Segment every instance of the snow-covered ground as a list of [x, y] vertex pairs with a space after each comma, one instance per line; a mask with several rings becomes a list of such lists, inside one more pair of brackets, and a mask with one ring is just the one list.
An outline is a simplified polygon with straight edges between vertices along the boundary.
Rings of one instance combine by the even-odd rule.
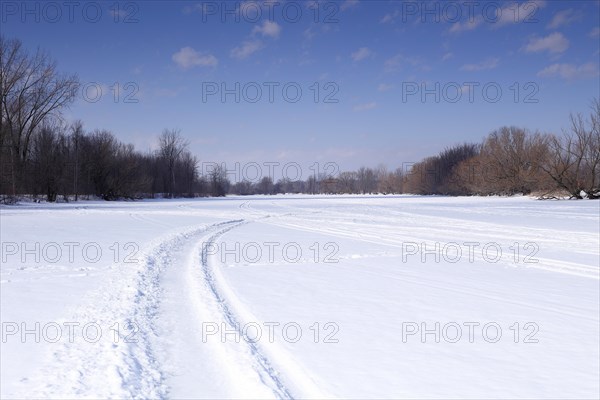
[[391, 196], [281, 196], [142, 202], [85, 202], [57, 205], [26, 205], [1, 208], [1, 397], [104, 398], [336, 398], [598, 398], [600, 394], [600, 312], [600, 201], [538, 201], [528, 198], [462, 198]]

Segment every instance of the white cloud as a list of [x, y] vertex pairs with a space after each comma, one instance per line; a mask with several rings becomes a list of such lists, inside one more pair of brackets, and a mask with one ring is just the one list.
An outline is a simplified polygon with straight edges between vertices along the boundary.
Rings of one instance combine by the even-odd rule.
[[389, 71], [393, 71], [398, 69], [401, 65], [403, 59], [402, 55], [399, 54], [385, 61], [384, 65], [384, 69], [389, 72]]
[[340, 7], [340, 10], [344, 11], [348, 9], [353, 8], [358, 5], [359, 1], [360, 0], [344, 0]]
[[[264, 37], [278, 38], [282, 30], [281, 26], [277, 22], [266, 20], [263, 23], [255, 26], [252, 31], [249, 40], [242, 41], [241, 45], [237, 46], [230, 51], [230, 57], [240, 59], [244, 59], [256, 52], [264, 48], [264, 43], [260, 40], [256, 38], [256, 35], [260, 35]], [[242, 12], [252, 4], [258, 4], [252, 1], [242, 2], [239, 7]]]
[[558, 77], [568, 80], [596, 77], [600, 75], [600, 70], [598, 65], [593, 63], [587, 63], [578, 66], [574, 64], [565, 64], [567, 63], [559, 64], [558, 63], [549, 66], [538, 72], [538, 76], [543, 78]]
[[[537, 20], [539, 16], [539, 9], [543, 8], [546, 4], [546, 0], [535, 0], [533, 1], [527, 1], [517, 4], [513, 1], [503, 8], [498, 13], [498, 20], [491, 25], [494, 27], [501, 27], [506, 25], [522, 23], [531, 23]], [[515, 3], [517, 6], [515, 9]]]
[[230, 55], [231, 57], [239, 59], [244, 59], [263, 48], [262, 42], [258, 40], [254, 40], [250, 41], [244, 41], [241, 45], [236, 47], [231, 50]]
[[568, 9], [557, 12], [554, 16], [552, 20], [547, 26], [548, 29], [556, 29], [562, 26], [567, 26], [581, 18], [581, 12], [576, 12], [572, 9]]
[[469, 20], [462, 23], [460, 22], [453, 23], [449, 31], [452, 33], [456, 33], [466, 31], [474, 30], [484, 22], [483, 18], [481, 16], [477, 16], [477, 17], [470, 19]]
[[534, 0], [527, 1], [517, 4], [513, 2], [499, 9], [495, 16], [491, 11], [484, 17], [481, 10], [476, 10], [474, 16], [469, 16], [465, 22], [457, 22], [452, 24], [449, 32], [454, 33], [473, 30], [481, 26], [484, 22], [492, 28], [497, 28], [520, 23], [530, 23], [536, 20], [539, 15], [539, 9], [546, 7], [546, 0]]
[[425, 64], [425, 62], [422, 58], [418, 56], [414, 57], [405, 57], [401, 54], [398, 54], [385, 61], [384, 66], [384, 70], [387, 72], [392, 72], [397, 70], [401, 68], [403, 64], [412, 66], [415, 69], [422, 71], [428, 71], [432, 69], [429, 66]]
[[310, 27], [303, 31], [303, 36], [308, 40], [312, 40], [316, 35], [312, 27]]
[[267, 36], [273, 38], [278, 38], [282, 28], [278, 23], [273, 21], [265, 20], [262, 25], [255, 26], [251, 34], [255, 34], [259, 33], [263, 36]]
[[356, 51], [351, 54], [352, 59], [356, 62], [362, 60], [371, 56], [372, 54], [371, 50], [366, 47], [361, 47]]
[[473, 72], [492, 69], [496, 68], [498, 64], [499, 60], [498, 58], [489, 58], [478, 64], [466, 64], [461, 67], [460, 70]]
[[568, 49], [569, 45], [569, 41], [560, 33], [556, 32], [544, 37], [537, 37], [531, 38], [528, 44], [523, 48], [527, 52], [540, 52], [547, 51], [552, 54], [557, 54], [562, 53]]
[[592, 38], [596, 38], [600, 37], [600, 27], [595, 27], [590, 31], [589, 36]]
[[177, 52], [172, 55], [172, 60], [183, 69], [188, 69], [192, 67], [200, 66], [207, 67], [214, 67], [218, 65], [218, 59], [214, 56], [210, 54], [199, 52], [190, 47], [184, 47]]
[[371, 102], [369, 103], [361, 104], [354, 106], [353, 110], [356, 112], [359, 112], [369, 110], [376, 108], [377, 104], [375, 102]]
[[383, 16], [381, 20], [379, 21], [382, 23], [389, 23], [394, 21], [400, 14], [401, 13], [397, 10], [396, 9], [393, 13], [389, 13]]
[[453, 53], [449, 52], [448, 52], [444, 54], [442, 58], [442, 61], [446, 61], [454, 57]]
[[382, 83], [380, 84], [379, 84], [377, 89], [379, 92], [383, 92], [391, 90], [393, 87], [393, 85]]
[[[117, 8], [116, 9], [112, 8], [109, 11], [115, 22], [117, 22], [125, 19], [129, 17], [130, 13], [125, 9], [121, 9]], [[134, 19], [136, 18], [131, 18]]]

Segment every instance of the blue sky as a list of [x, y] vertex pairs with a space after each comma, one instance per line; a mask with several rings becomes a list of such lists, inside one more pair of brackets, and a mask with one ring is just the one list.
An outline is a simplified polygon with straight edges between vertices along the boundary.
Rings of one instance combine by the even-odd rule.
[[[90, 100], [100, 94], [96, 102], [86, 102], [82, 92], [65, 117], [83, 120], [87, 129], [105, 128], [142, 150], [153, 148], [157, 135], [165, 128], [179, 128], [191, 142], [191, 149], [202, 161], [259, 162], [337, 163], [342, 169], [353, 169], [362, 165], [395, 167], [434, 154], [451, 144], [480, 140], [491, 131], [503, 125], [515, 125], [545, 132], [557, 132], [568, 125], [569, 112], [587, 112], [591, 99], [600, 95], [600, 1], [463, 2], [343, 1], [310, 1], [272, 0], [268, 2], [205, 1], [73, 2], [2, 2], [1, 34], [21, 39], [28, 49], [45, 48], [57, 62], [61, 71], [78, 73]], [[222, 86], [234, 92], [238, 83], [240, 102], [235, 102], [235, 92], [221, 98]], [[297, 87], [303, 91], [297, 102], [285, 101], [296, 97]]]

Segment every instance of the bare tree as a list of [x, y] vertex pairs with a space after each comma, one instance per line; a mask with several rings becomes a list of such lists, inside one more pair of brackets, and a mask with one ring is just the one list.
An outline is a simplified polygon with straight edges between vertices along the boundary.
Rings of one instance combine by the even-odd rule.
[[184, 151], [188, 148], [189, 142], [182, 137], [179, 130], [173, 129], [165, 129], [159, 138], [159, 152], [160, 156], [166, 165], [167, 171], [167, 192], [170, 198], [174, 197], [176, 188], [175, 183], [175, 168], [176, 164], [180, 159]]
[[375, 172], [372, 168], [361, 167], [357, 172], [357, 182], [360, 193], [365, 194], [370, 194], [376, 191], [377, 185], [377, 177]]
[[68, 159], [68, 142], [67, 137], [64, 133], [66, 129], [62, 124], [46, 124], [36, 131], [32, 138], [32, 157], [34, 161], [30, 166], [31, 172], [28, 177], [33, 179], [34, 194], [42, 193], [46, 195], [47, 202], [56, 202], [58, 195], [62, 192], [66, 196], [65, 192], [66, 176], [66, 166]]
[[581, 114], [570, 116], [571, 132], [564, 131], [562, 137], [550, 136], [550, 155], [547, 162], [541, 165], [543, 169], [559, 187], [569, 193], [572, 198], [581, 199], [585, 196], [591, 199], [600, 199], [600, 103], [599, 99], [593, 99], [592, 112], [589, 118], [586, 122]]
[[338, 179], [338, 189], [340, 193], [347, 194], [356, 193], [357, 189], [357, 178], [355, 172], [348, 171], [344, 171], [339, 174]]
[[397, 194], [402, 193], [403, 179], [403, 172], [401, 168], [399, 168], [392, 172], [388, 172], [387, 170], [381, 170], [379, 174], [378, 185], [378, 192], [385, 194]]
[[236, 184], [231, 185], [230, 192], [231, 194], [242, 195], [249, 195], [253, 194], [253, 187], [252, 183], [245, 179], [240, 182], [234, 183]]
[[[9, 155], [14, 167], [16, 163], [18, 174], [27, 158], [31, 138], [37, 127], [41, 125], [46, 119], [59, 117], [62, 109], [74, 101], [79, 84], [77, 75], [62, 75], [58, 73], [55, 62], [50, 59], [47, 54], [39, 50], [34, 54], [30, 55], [22, 46], [21, 41], [14, 39], [10, 39], [0, 36], [0, 146], [9, 146]], [[16, 190], [15, 185], [16, 178], [13, 172], [13, 196]]]
[[524, 129], [513, 127], [502, 127], [489, 135], [482, 145], [480, 161], [482, 168], [480, 172], [484, 179], [482, 183], [489, 194], [506, 194], [510, 195], [518, 193], [528, 194], [535, 190], [539, 189], [539, 185], [542, 180], [539, 166], [543, 160], [547, 158], [548, 148], [548, 139], [537, 133], [531, 134]]
[[317, 179], [313, 173], [312, 175], [311, 175], [307, 178], [306, 183], [306, 188], [305, 186], [306, 193], [311, 194], [317, 194], [319, 189], [319, 183]]
[[423, 194], [440, 194], [445, 195], [462, 193], [456, 193], [456, 186], [454, 180], [455, 175], [454, 171], [460, 164], [466, 160], [476, 156], [479, 151], [479, 145], [469, 143], [466, 143], [447, 148], [441, 152], [436, 156], [429, 157], [413, 165], [409, 173], [404, 175], [403, 184], [403, 191], [408, 193]]
[[88, 138], [85, 144], [84, 153], [87, 155], [84, 169], [92, 187], [95, 195], [106, 200], [110, 200], [116, 198], [112, 185], [111, 173], [115, 168], [115, 156], [118, 151], [120, 143], [111, 132], [104, 130], [95, 130]]
[[264, 176], [257, 184], [257, 189], [258, 193], [272, 195], [274, 192], [274, 184], [272, 178], [269, 176]]
[[179, 162], [180, 166], [180, 174], [182, 178], [181, 191], [184, 194], [189, 197], [194, 197], [194, 185], [198, 179], [198, 173], [197, 169], [198, 165], [198, 159], [189, 152], [188, 151], [184, 151]]
[[221, 197], [226, 195], [229, 191], [230, 187], [230, 183], [227, 177], [226, 170], [221, 165], [217, 165], [209, 174], [210, 195], [216, 197]]
[[432, 157], [428, 157], [421, 161], [413, 165], [408, 173], [404, 175], [403, 189], [405, 193], [420, 194], [436, 194], [436, 187], [439, 181], [440, 173], [439, 169], [440, 165], [437, 161], [437, 156]]
[[84, 135], [83, 124], [80, 120], [76, 120], [70, 127], [71, 131], [70, 139], [71, 143], [72, 156], [73, 172], [73, 192], [75, 196], [75, 201], [77, 201], [79, 196], [79, 188], [78, 184], [79, 178], [79, 157], [81, 144]]

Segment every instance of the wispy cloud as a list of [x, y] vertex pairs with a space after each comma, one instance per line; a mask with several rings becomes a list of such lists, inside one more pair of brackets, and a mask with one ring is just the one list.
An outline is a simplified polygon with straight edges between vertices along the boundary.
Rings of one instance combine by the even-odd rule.
[[361, 104], [354, 106], [353, 111], [358, 112], [370, 110], [376, 108], [377, 104], [378, 103], [372, 102], [368, 103]]
[[422, 58], [418, 56], [406, 57], [401, 54], [398, 54], [384, 61], [384, 68], [385, 72], [392, 72], [396, 71], [400, 69], [405, 65], [411, 66], [415, 69], [422, 71], [428, 71], [432, 69], [428, 66]]
[[547, 0], [533, 0], [531, 1], [526, 1], [519, 3], [511, 2], [500, 10], [498, 13], [498, 20], [491, 25], [496, 28], [511, 25], [523, 23], [530, 23], [536, 20], [540, 15], [539, 10], [547, 5]]
[[397, 17], [401, 15], [400, 14], [399, 10], [395, 10], [394, 12], [385, 14], [381, 19], [380, 22], [385, 24], [386, 23], [394, 22]]
[[254, 53], [260, 50], [264, 47], [263, 43], [259, 40], [251, 40], [247, 41], [244, 41], [241, 45], [234, 48], [230, 51], [230, 57], [238, 59], [244, 59], [248, 57]]
[[216, 67], [218, 64], [218, 59], [214, 55], [205, 53], [199, 52], [190, 47], [183, 47], [177, 52], [172, 55], [172, 60], [179, 66], [184, 69], [187, 69], [198, 66], [207, 67]]
[[391, 90], [393, 87], [393, 85], [384, 83], [382, 83], [378, 85], [377, 90], [380, 92], [385, 92]]
[[453, 53], [449, 52], [448, 52], [444, 54], [442, 58], [442, 61], [446, 61], [454, 57]]
[[496, 68], [498, 66], [499, 60], [498, 58], [489, 58], [477, 64], [466, 64], [461, 67], [460, 70], [465, 71], [475, 72], [477, 71], [488, 70]]
[[570, 44], [567, 38], [561, 33], [556, 32], [544, 37], [535, 37], [530, 39], [527, 45], [524, 46], [524, 50], [527, 52], [542, 52], [546, 51], [552, 54], [558, 54], [562, 53], [568, 49]]
[[565, 63], [561, 64], [557, 63], [549, 66], [538, 72], [538, 76], [543, 78], [556, 77], [562, 78], [567, 80], [582, 79], [596, 77], [600, 75], [600, 70], [598, 65], [593, 63], [588, 63], [580, 65], [570, 64]]
[[344, 0], [342, 4], [341, 2], [340, 10], [343, 11], [353, 8], [357, 6], [359, 2], [359, 0]]
[[312, 26], [303, 31], [303, 36], [308, 40], [312, 40], [316, 35], [316, 33]]
[[449, 31], [451, 33], [456, 33], [473, 30], [481, 26], [485, 23], [489, 25], [491, 29], [495, 29], [507, 26], [535, 20], [537, 17], [539, 9], [545, 7], [547, 3], [546, 0], [533, 0], [516, 4], [512, 2], [504, 7], [500, 8], [495, 16], [490, 15], [485, 17], [479, 12], [474, 17], [470, 16], [466, 21], [453, 23]]
[[[268, 20], [264, 20], [261, 24], [256, 25], [252, 30], [250, 35], [247, 40], [245, 40], [239, 45], [230, 50], [230, 57], [241, 60], [246, 58], [265, 47], [265, 44], [260, 40], [255, 37], [259, 35], [277, 40], [283, 28], [276, 22]], [[240, 4], [239, 9], [243, 10], [243, 7], [249, 7], [249, 4], [256, 4], [252, 1], [244, 2]]]
[[389, 72], [394, 71], [400, 68], [403, 60], [403, 55], [399, 54], [392, 57], [385, 61], [384, 66], [385, 71]]
[[568, 9], [557, 12], [554, 16], [552, 20], [547, 26], [548, 29], [557, 29], [563, 26], [567, 26], [580, 19], [582, 16], [581, 12], [576, 12], [572, 9]]
[[351, 58], [356, 62], [360, 61], [369, 57], [373, 54], [372, 53], [370, 49], [366, 47], [361, 47], [356, 51], [351, 54]]
[[473, 30], [480, 26], [484, 21], [482, 17], [478, 16], [462, 23], [460, 22], [453, 23], [449, 31], [452, 33], [456, 33], [460, 32]]
[[115, 22], [128, 18], [130, 13], [124, 8], [122, 9], [116, 8], [110, 8], [109, 12], [111, 16], [115, 21]]
[[600, 37], [600, 27], [594, 27], [589, 33], [589, 37], [593, 38], [597, 38]]
[[256, 25], [252, 31], [252, 34], [260, 34], [263, 36], [274, 38], [278, 38], [281, 32], [282, 28], [278, 23], [273, 21], [265, 20], [262, 25]]

